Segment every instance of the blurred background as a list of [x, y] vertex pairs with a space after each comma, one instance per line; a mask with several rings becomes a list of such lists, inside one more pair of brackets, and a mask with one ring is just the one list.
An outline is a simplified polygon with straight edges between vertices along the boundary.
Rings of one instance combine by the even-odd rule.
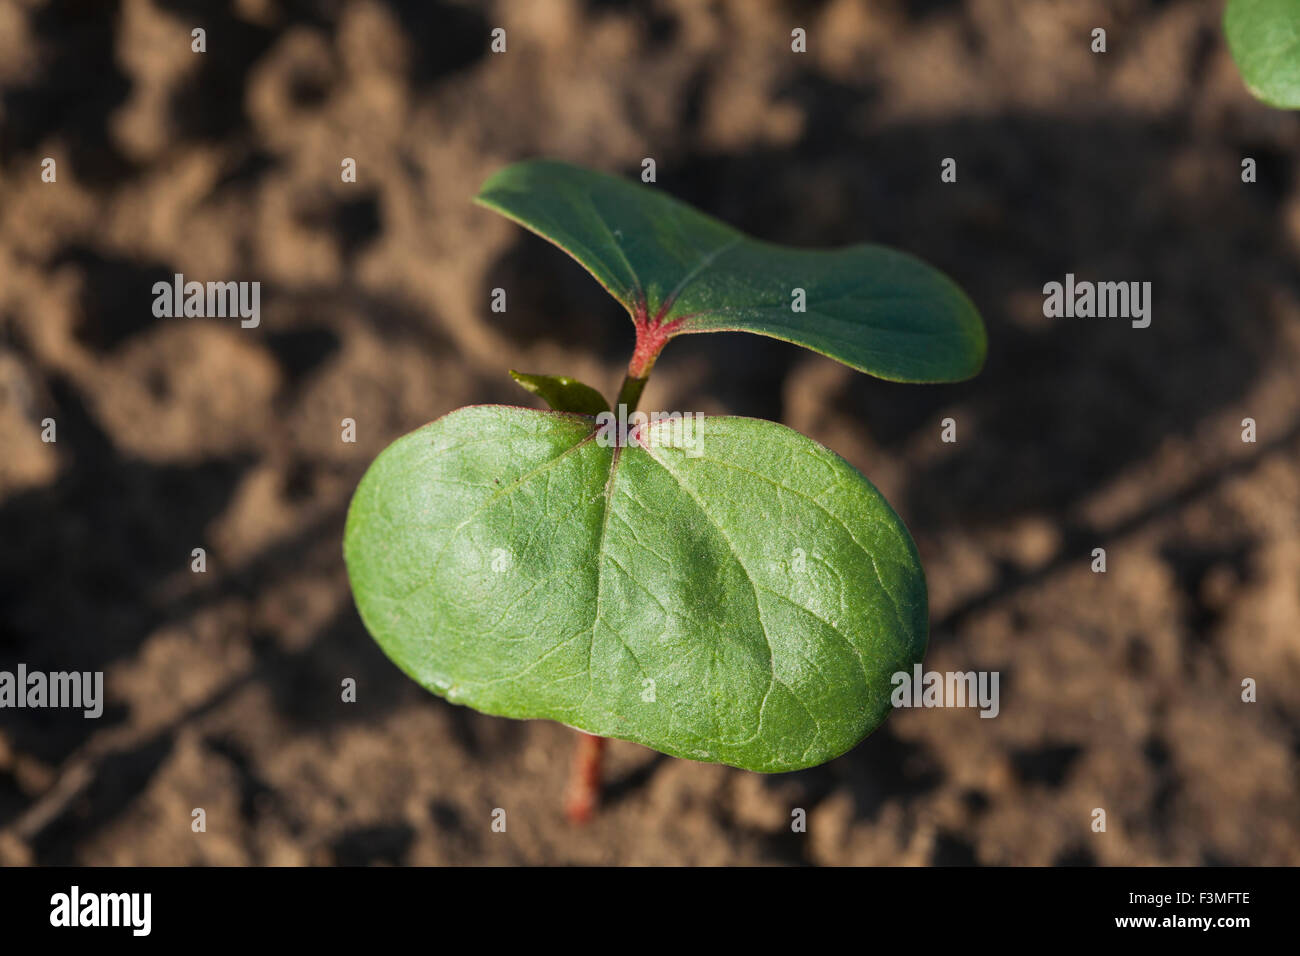
[[[1300, 117], [1256, 104], [1242, 86], [1222, 39], [1218, 1], [1056, 0], [660, 0], [497, 0], [481, 4], [419, 0], [0, 0], [0, 669], [104, 670], [108, 703], [99, 721], [59, 710], [0, 711], [0, 864], [630, 863], [985, 864], [1300, 864]], [[469, 201], [483, 179], [510, 160], [549, 155], [632, 176], [653, 156], [660, 188], [766, 240], [813, 246], [878, 240], [927, 258], [969, 291], [990, 329], [989, 363], [980, 378], [957, 386], [891, 386], [784, 343], [743, 335], [684, 336], [664, 352], [644, 404], [778, 419], [840, 452], [878, 485], [912, 528], [928, 572], [933, 616], [928, 669], [1001, 671], [1001, 715], [988, 721], [972, 710], [903, 710], [849, 755], [810, 771], [772, 777], [666, 758], [623, 741], [610, 745], [607, 806], [585, 829], [564, 822], [562, 796], [575, 735], [559, 725], [484, 717], [426, 694], [384, 658], [354, 613], [340, 553], [345, 507], [365, 467], [391, 439], [464, 403], [531, 403], [505, 369], [569, 374], [613, 391], [633, 345], [631, 322], [597, 284], [558, 250]], [[154, 319], [151, 285], [173, 275], [262, 282], [260, 328], [221, 319]], [[1041, 287], [1065, 276], [1153, 283], [1153, 322], [1043, 318]], [[942, 158], [958, 159], [958, 183], [940, 183]], [[492, 28], [507, 30], [507, 53], [488, 52]], [[808, 833], [791, 833], [792, 808], [808, 810]], [[489, 311], [494, 287], [508, 290], [508, 313]], [[958, 421], [956, 444], [938, 440], [943, 417]], [[357, 420], [357, 444], [339, 441], [343, 417]], [[57, 444], [40, 441], [42, 418], [57, 419]], [[207, 573], [190, 572], [192, 548], [207, 549]], [[339, 701], [343, 678], [357, 679], [357, 703]], [[490, 832], [495, 807], [508, 810], [508, 833]], [[190, 52], [192, 28], [206, 29], [207, 53]], [[356, 159], [357, 183], [340, 182], [342, 158]], [[1258, 681], [1258, 703], [1241, 702], [1242, 679]], [[1242, 158], [1257, 160], [1258, 182], [1241, 182]], [[807, 53], [790, 52], [793, 28], [807, 30]], [[57, 160], [57, 184], [40, 181], [45, 156]], [[1089, 51], [1095, 27], [1107, 30], [1107, 53]], [[1107, 573], [1089, 570], [1095, 547], [1107, 549]], [[1244, 417], [1257, 420], [1257, 443], [1240, 440]], [[206, 810], [207, 833], [190, 832], [194, 807]]]

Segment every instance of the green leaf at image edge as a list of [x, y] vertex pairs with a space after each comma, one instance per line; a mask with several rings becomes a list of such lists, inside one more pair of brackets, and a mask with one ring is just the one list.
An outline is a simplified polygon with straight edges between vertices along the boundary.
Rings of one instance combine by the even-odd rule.
[[[556, 161], [533, 159], [506, 167], [489, 178], [475, 199], [559, 246], [586, 268], [629, 312], [635, 322], [658, 326], [668, 335], [743, 330], [799, 344], [882, 379], [905, 382], [944, 382], [965, 379], [979, 372], [986, 354], [986, 336], [979, 314], [964, 293], [938, 270], [903, 252], [867, 244], [826, 251], [798, 249], [756, 240], [654, 188]], [[795, 289], [802, 289], [806, 311], [794, 312]]]
[[773, 773], [813, 766], [846, 752], [883, 721], [890, 711], [891, 675], [922, 660], [928, 627], [924, 577], [912, 539], [887, 502], [854, 468], [826, 448], [778, 424], [747, 418], [704, 418], [699, 446], [679, 421], [654, 424], [643, 433], [648, 447], [601, 445], [589, 417], [500, 406], [463, 408], [396, 441], [374, 461], [352, 500], [345, 535], [345, 558], [356, 602], [367, 628], [390, 658], [426, 689], [493, 715], [553, 719], [593, 734], [635, 741], [672, 755]]
[[1300, 0], [1230, 0], [1224, 15], [1224, 29], [1233, 58], [1248, 89], [1260, 100], [1270, 105], [1286, 109], [1300, 109]]

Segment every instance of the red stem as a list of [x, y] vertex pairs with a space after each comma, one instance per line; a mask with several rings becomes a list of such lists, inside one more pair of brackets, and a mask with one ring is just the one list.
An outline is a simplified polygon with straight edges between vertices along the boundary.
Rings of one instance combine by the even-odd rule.
[[600, 802], [602, 787], [602, 770], [603, 756], [607, 742], [606, 738], [579, 732], [579, 734], [566, 801], [566, 814], [572, 823], [583, 824], [590, 820]]
[[638, 303], [633, 317], [636, 334], [635, 348], [628, 365], [627, 373], [616, 404], [626, 404], [629, 412], [634, 410], [653, 366], [660, 352], [689, 316], [679, 316], [670, 321], [664, 320], [672, 304], [671, 299], [664, 302], [656, 315], [650, 319], [645, 301]]
[[628, 367], [628, 377], [642, 379], [647, 377], [659, 353], [687, 317], [681, 316], [665, 323], [664, 318], [671, 306], [671, 302], [665, 302], [655, 317], [649, 318], [645, 303], [638, 304], [634, 318], [634, 324], [636, 332], [636, 345]]

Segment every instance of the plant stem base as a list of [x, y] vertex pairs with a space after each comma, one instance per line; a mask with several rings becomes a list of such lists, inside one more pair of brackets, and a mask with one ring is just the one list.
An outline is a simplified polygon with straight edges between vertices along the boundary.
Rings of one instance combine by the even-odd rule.
[[602, 787], [602, 771], [603, 757], [607, 742], [606, 738], [580, 732], [578, 740], [565, 805], [566, 814], [571, 823], [582, 824], [589, 821], [600, 803]]

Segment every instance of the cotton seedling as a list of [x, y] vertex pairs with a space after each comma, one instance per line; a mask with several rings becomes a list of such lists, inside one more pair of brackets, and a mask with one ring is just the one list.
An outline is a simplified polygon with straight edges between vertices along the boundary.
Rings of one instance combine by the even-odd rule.
[[579, 820], [591, 812], [598, 786], [603, 738], [630, 740], [670, 755], [764, 772], [792, 771], [821, 764], [848, 751], [879, 725], [890, 711], [891, 676], [921, 661], [928, 637], [926, 580], [913, 542], [900, 517], [865, 477], [832, 451], [781, 424], [741, 416], [648, 415], [636, 408], [660, 351], [677, 335], [747, 331], [795, 343], [886, 380], [910, 383], [957, 381], [977, 374], [987, 351], [982, 319], [963, 292], [939, 271], [905, 253], [870, 244], [817, 252], [755, 240], [654, 188], [554, 161], [528, 161], [502, 169], [487, 181], [476, 200], [558, 245], [586, 268], [631, 315], [637, 340], [613, 408], [596, 389], [566, 377], [511, 373], [550, 410], [486, 404], [459, 409], [400, 438], [379, 455], [362, 480], [350, 505], [343, 547], [361, 619], [387, 655], [415, 681], [448, 700], [495, 716], [551, 719], [583, 731], [568, 812]]

